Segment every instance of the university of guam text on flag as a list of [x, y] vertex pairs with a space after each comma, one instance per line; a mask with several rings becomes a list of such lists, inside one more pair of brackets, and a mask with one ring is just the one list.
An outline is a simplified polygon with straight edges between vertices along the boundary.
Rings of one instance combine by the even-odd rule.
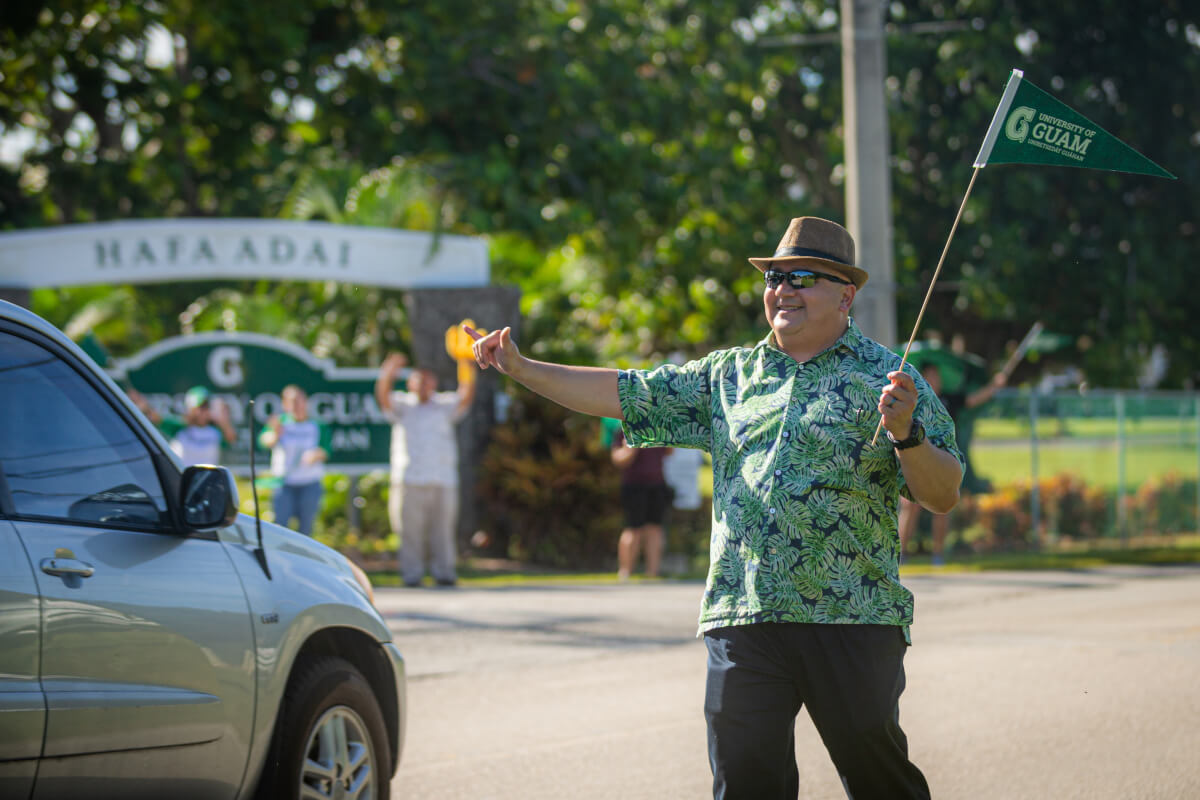
[[1030, 164], [1077, 167], [1175, 178], [1171, 174], [1067, 106], [1024, 80], [1022, 71], [1014, 69], [974, 164], [977, 169], [992, 164]]
[[[998, 164], [1024, 164], [1077, 167], [1147, 175], [1175, 179], [1173, 175], [1059, 101], [1024, 80], [1022, 71], [1014, 68], [974, 164], [974, 170], [903, 355], [900, 370], [904, 366], [964, 209], [976, 178], [983, 167]], [[883, 425], [882, 417], [872, 440], [873, 445]]]

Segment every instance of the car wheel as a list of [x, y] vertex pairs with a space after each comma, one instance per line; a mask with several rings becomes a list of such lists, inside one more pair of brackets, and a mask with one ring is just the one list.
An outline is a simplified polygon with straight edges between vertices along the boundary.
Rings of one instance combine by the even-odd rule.
[[258, 794], [261, 800], [280, 798], [307, 800], [319, 798], [344, 798], [348, 800], [387, 800], [392, 771], [383, 716], [370, 686], [355, 667], [342, 658], [325, 656], [310, 659], [298, 664], [287, 689], [277, 722], [271, 752]]

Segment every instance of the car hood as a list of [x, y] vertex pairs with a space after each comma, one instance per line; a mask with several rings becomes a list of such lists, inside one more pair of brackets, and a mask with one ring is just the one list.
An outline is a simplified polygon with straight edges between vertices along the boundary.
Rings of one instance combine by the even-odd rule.
[[[358, 583], [348, 559], [336, 550], [317, 541], [310, 537], [271, 522], [261, 521], [262, 543], [269, 567], [273, 557], [285, 559], [305, 559], [317, 562], [333, 570], [348, 581], [361, 594], [366, 595]], [[252, 549], [257, 547], [257, 533], [254, 516], [240, 512], [233, 526], [219, 530], [218, 534], [227, 544], [236, 545]]]

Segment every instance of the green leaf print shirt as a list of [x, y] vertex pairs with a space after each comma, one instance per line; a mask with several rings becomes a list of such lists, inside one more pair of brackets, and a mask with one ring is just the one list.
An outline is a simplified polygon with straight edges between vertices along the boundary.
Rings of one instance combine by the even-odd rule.
[[[898, 368], [901, 358], [862, 334], [853, 321], [834, 346], [801, 364], [777, 348], [771, 334], [755, 347], [720, 350], [682, 366], [620, 371], [618, 384], [626, 439], [632, 446], [697, 448], [710, 452], [713, 464], [713, 516], [708, 577], [699, 620], [699, 633], [721, 627], [766, 622], [858, 623], [902, 625], [906, 636], [913, 617], [913, 594], [898, 581], [898, 495], [910, 497], [894, 450], [884, 432], [870, 445], [879, 417], [876, 407], [888, 373]], [[924, 424], [929, 441], [964, 462], [955, 442], [953, 421], [923, 378], [908, 364], [905, 371], [914, 376], [919, 396], [914, 418]]]

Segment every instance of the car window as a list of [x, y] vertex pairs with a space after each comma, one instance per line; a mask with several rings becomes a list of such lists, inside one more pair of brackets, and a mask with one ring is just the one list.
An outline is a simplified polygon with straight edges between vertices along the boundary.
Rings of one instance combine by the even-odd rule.
[[167, 522], [166, 501], [147, 447], [93, 386], [53, 352], [25, 339], [0, 331], [0, 470], [6, 480], [12, 507], [18, 517], [50, 518], [111, 526], [161, 526]]

